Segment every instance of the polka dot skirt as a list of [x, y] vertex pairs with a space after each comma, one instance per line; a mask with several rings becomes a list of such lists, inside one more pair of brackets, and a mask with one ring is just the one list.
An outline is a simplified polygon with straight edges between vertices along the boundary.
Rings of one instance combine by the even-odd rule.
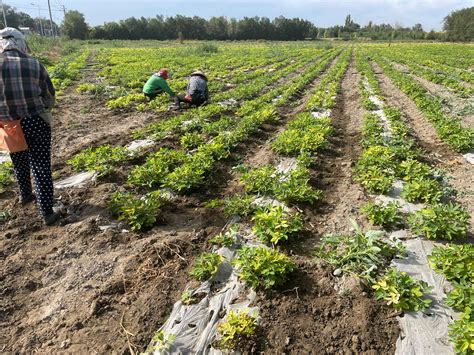
[[51, 130], [49, 125], [40, 117], [36, 115], [30, 117], [26, 117], [21, 120], [21, 124], [29, 149], [28, 151], [15, 153], [10, 154], [13, 164], [16, 178], [18, 182], [22, 199], [29, 197], [32, 193], [32, 188], [30, 172], [32, 171], [35, 183], [36, 190], [36, 195], [40, 211], [43, 216], [53, 213], [53, 186], [51, 166]]

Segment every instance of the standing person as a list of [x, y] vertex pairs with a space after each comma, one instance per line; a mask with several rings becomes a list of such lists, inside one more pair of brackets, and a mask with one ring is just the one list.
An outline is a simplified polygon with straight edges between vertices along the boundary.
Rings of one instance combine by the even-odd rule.
[[[24, 35], [14, 28], [7, 27], [0, 31], [0, 124], [10, 121], [19, 120], [28, 147], [27, 151], [18, 152], [10, 154], [20, 192], [20, 202], [22, 206], [37, 200], [40, 212], [46, 225], [51, 225], [60, 218], [59, 214], [53, 211], [53, 185], [51, 167], [51, 129], [49, 119], [44, 119], [40, 116], [48, 117], [47, 111], [55, 104], [55, 90], [45, 67], [37, 60], [27, 55], [27, 47]], [[33, 193], [30, 174], [32, 170], [35, 181], [36, 197]]]
[[145, 96], [150, 100], [155, 99], [160, 93], [166, 92], [172, 100], [176, 96], [172, 89], [168, 86], [167, 80], [172, 78], [172, 75], [168, 69], [164, 68], [157, 73], [154, 73], [148, 80], [145, 84], [143, 88], [143, 92]]
[[175, 101], [174, 108], [179, 108], [180, 102], [184, 102], [198, 107], [200, 106], [209, 100], [208, 85], [208, 80], [206, 75], [201, 71], [196, 71], [191, 74], [189, 82], [187, 87], [186, 94], [180, 94], [176, 96]]

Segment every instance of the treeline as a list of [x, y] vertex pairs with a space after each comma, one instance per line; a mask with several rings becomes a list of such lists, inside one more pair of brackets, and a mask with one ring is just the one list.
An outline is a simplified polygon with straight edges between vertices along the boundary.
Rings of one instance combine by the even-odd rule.
[[474, 7], [470, 7], [472, 8], [467, 8], [453, 12], [444, 19], [444, 29], [446, 32], [447, 39], [451, 41], [474, 41]]
[[197, 16], [189, 17], [179, 15], [172, 17], [159, 16], [152, 18], [146, 18], [142, 17], [138, 19], [133, 17], [117, 22], [110, 22], [91, 28], [89, 34], [91, 39], [127, 39], [131, 40], [146, 39], [157, 39], [161, 40], [174, 39], [205, 40], [256, 40], [260, 39], [289, 41], [315, 37], [317, 33], [316, 27], [309, 21], [298, 18], [287, 19], [281, 16], [271, 20], [265, 17], [245, 17], [239, 20], [233, 18], [229, 19], [224, 17], [213, 17], [208, 20]]
[[[403, 27], [399, 25], [381, 24], [374, 24], [371, 20], [367, 25], [363, 26], [353, 21], [350, 14], [346, 17], [344, 25], [339, 25], [326, 28], [317, 27], [310, 21], [298, 18], [286, 18], [282, 16], [270, 20], [266, 17], [245, 17], [240, 19], [221, 17], [214, 17], [206, 19], [197, 16], [191, 17], [178, 15], [170, 17], [158, 16], [151, 18], [138, 18], [132, 17], [116, 22], [108, 22], [98, 26], [91, 27], [87, 25], [84, 15], [77, 11], [68, 11], [60, 28], [61, 34], [73, 39], [123, 39], [134, 40], [145, 39], [168, 40], [182, 39], [195, 40], [280, 40], [285, 41], [309, 39], [322, 39], [327, 38], [343, 40], [365, 39], [380, 40], [431, 40], [474, 41], [474, 7], [453, 12], [444, 19], [444, 32], [425, 31], [420, 23], [410, 27]], [[28, 27], [34, 32], [41, 34], [51, 34], [50, 23], [44, 19], [34, 18], [8, 5], [4, 5], [8, 25], [14, 27]], [[58, 32], [57, 25], [53, 24], [54, 31]], [[0, 24], [3, 24], [3, 17], [0, 15]]]

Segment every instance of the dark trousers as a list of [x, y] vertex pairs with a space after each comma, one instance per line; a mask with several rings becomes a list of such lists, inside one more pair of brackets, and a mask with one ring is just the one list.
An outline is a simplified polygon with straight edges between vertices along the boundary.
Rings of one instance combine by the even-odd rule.
[[175, 99], [175, 103], [178, 104], [181, 102], [183, 102], [187, 103], [191, 105], [194, 105], [198, 107], [200, 106], [208, 100], [199, 98], [191, 97], [191, 100], [187, 99], [185, 94], [178, 94]]
[[37, 115], [29, 117], [25, 117], [20, 121], [29, 149], [28, 151], [13, 153], [10, 154], [13, 163], [15, 175], [19, 185], [20, 193], [23, 200], [32, 194], [31, 171], [32, 171], [35, 182], [37, 200], [40, 211], [43, 216], [50, 215], [53, 211], [53, 186], [51, 166], [51, 127], [40, 117]]
[[157, 90], [156, 92], [152, 93], [144, 93], [144, 95], [147, 99], [151, 101], [152, 100], [153, 100], [159, 95], [164, 92], [162, 91], [164, 90]]

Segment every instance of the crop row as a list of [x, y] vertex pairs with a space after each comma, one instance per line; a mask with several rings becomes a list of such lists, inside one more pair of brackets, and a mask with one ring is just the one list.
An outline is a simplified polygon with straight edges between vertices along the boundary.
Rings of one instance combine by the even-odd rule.
[[[209, 79], [211, 93], [222, 90], [226, 85], [219, 79], [228, 77], [230, 74], [238, 77], [253, 70], [272, 64], [277, 64], [277, 67], [285, 66], [293, 61], [298, 61], [313, 54], [315, 49], [304, 49], [291, 52], [288, 48], [282, 47], [278, 52], [270, 46], [252, 46], [244, 48], [248, 53], [247, 57], [237, 54], [243, 48], [236, 46], [223, 46], [218, 53], [209, 53], [205, 55], [192, 53], [183, 53], [183, 49], [175, 48], [145, 49], [133, 50], [132, 56], [129, 49], [108, 49], [101, 52], [98, 57], [100, 63], [105, 66], [99, 75], [103, 78], [107, 85], [115, 87], [110, 94], [112, 99], [107, 106], [111, 108], [124, 107], [137, 103], [141, 104], [138, 109], [144, 109], [143, 98], [138, 92], [149, 75], [161, 67], [171, 68], [174, 74], [173, 87], [178, 91], [184, 90], [186, 86], [186, 78], [189, 73], [197, 68], [207, 72]], [[153, 109], [158, 108], [148, 105]]]
[[373, 52], [369, 52], [370, 56], [381, 66], [385, 73], [394, 83], [402, 91], [410, 97], [417, 106], [433, 124], [440, 138], [457, 151], [461, 152], [474, 148], [474, 129], [463, 128], [459, 120], [453, 117], [449, 117], [444, 114], [442, 105], [438, 99], [429, 94], [427, 90], [413, 78], [406, 74], [396, 70], [391, 64]]
[[[363, 210], [373, 224], [388, 228], [395, 228], [403, 225], [406, 220], [414, 234], [432, 238], [452, 240], [467, 236], [469, 215], [463, 207], [448, 201], [453, 198], [447, 191], [443, 178], [439, 172], [420, 160], [419, 153], [414, 141], [409, 134], [409, 129], [403, 120], [398, 109], [388, 106], [383, 106], [384, 115], [370, 113], [365, 118], [362, 143], [365, 148], [356, 166], [357, 179], [369, 192], [386, 193], [390, 191], [396, 179], [403, 180], [402, 197], [409, 202], [423, 202], [429, 204], [417, 212], [405, 216], [400, 213], [400, 206], [396, 201], [384, 205], [369, 203]], [[455, 309], [463, 311], [463, 316], [450, 327], [450, 335], [455, 345], [456, 351], [462, 353], [474, 346], [472, 334], [472, 299], [474, 299], [474, 290], [472, 286], [472, 266], [465, 260], [472, 260], [474, 249], [469, 246], [450, 246], [443, 247], [436, 247], [433, 251], [430, 261], [435, 270], [445, 272], [452, 265], [457, 265], [456, 271], [447, 278], [453, 282], [454, 290], [449, 293], [446, 302]], [[362, 74], [368, 77], [373, 75], [372, 68], [365, 58], [357, 55], [357, 65]], [[404, 292], [398, 288], [396, 293], [392, 288], [391, 297], [400, 297], [393, 303], [402, 304], [401, 298], [405, 293], [407, 304], [418, 296], [412, 292]], [[413, 303], [414, 308], [405, 308], [416, 310], [416, 305], [422, 309], [430, 304], [425, 299]], [[384, 287], [389, 290], [387, 282], [374, 286], [378, 292]], [[387, 129], [380, 119], [387, 118], [390, 135], [386, 134]], [[419, 291], [429, 291], [429, 286], [424, 283]], [[401, 275], [395, 277], [395, 271], [387, 277], [401, 280]], [[399, 288], [411, 286], [399, 284]], [[467, 255], [461, 255], [464, 251]]]
[[469, 87], [459, 79], [455, 77], [449, 72], [446, 73], [435, 69], [426, 68], [416, 63], [412, 57], [407, 55], [403, 55], [397, 52], [387, 52], [378, 52], [378, 54], [386, 59], [405, 65], [412, 74], [422, 77], [434, 83], [450, 88], [457, 94], [462, 97], [468, 97], [474, 94], [474, 88]]
[[48, 68], [49, 73], [53, 84], [56, 90], [57, 90], [57, 94], [61, 94], [62, 91], [73, 84], [80, 74], [82, 69], [86, 66], [91, 53], [88, 48], [84, 48], [78, 53], [75, 52], [69, 55], [64, 57], [58, 62], [53, 66]]
[[[169, 157], [163, 157], [159, 161], [159, 165], [166, 164], [164, 170], [168, 172], [161, 182], [162, 186], [170, 188], [177, 192], [184, 192], [189, 191], [204, 183], [206, 177], [218, 161], [228, 157], [231, 151], [236, 145], [245, 140], [251, 135], [256, 132], [263, 123], [278, 120], [276, 108], [286, 104], [287, 100], [291, 97], [290, 93], [296, 94], [300, 87], [292, 84], [300, 79], [296, 77], [291, 81], [287, 82], [273, 89], [256, 99], [246, 102], [237, 113], [241, 117], [230, 130], [221, 132], [206, 144], [199, 146], [192, 155], [187, 155], [185, 161], [177, 164], [174, 171], [170, 165]], [[119, 218], [130, 220], [123, 212], [122, 203], [130, 203], [130, 195], [123, 199], [119, 193], [115, 199], [114, 208], [119, 214]], [[306, 80], [317, 75], [327, 64], [320, 62], [307, 69], [308, 75], [301, 76]], [[157, 160], [150, 160], [149, 164], [153, 167], [157, 165]], [[283, 96], [288, 97], [285, 101]], [[272, 101], [280, 96], [278, 100]], [[138, 202], [143, 200], [137, 198]], [[155, 193], [150, 194], [156, 197]]]
[[[240, 167], [240, 180], [245, 189], [244, 193], [227, 199], [210, 202], [210, 207], [223, 207], [227, 217], [238, 216], [252, 225], [252, 235], [258, 240], [252, 242], [253, 246], [249, 246], [242, 237], [241, 227], [236, 223], [226, 232], [215, 236], [210, 242], [237, 250], [237, 256], [232, 260], [225, 260], [219, 252], [204, 253], [198, 257], [190, 273], [195, 278], [200, 281], [212, 280], [223, 262], [231, 263], [237, 271], [239, 278], [249, 286], [256, 289], [275, 287], [285, 283], [288, 273], [296, 270], [296, 264], [287, 256], [276, 250], [276, 246], [286, 242], [304, 229], [302, 216], [294, 209], [286, 206], [286, 203], [314, 202], [321, 195], [309, 185], [309, 166], [312, 160], [304, 144], [295, 150], [301, 153], [294, 166], [287, 171], [268, 165], [257, 168]], [[226, 319], [217, 327], [218, 346], [225, 349], [238, 349], [240, 344], [254, 334], [257, 326], [256, 315], [243, 311], [239, 313], [228, 312]], [[350, 51], [346, 51], [339, 60], [323, 77], [324, 85], [340, 81], [350, 60]], [[289, 129], [305, 129], [301, 124], [301, 120], [317, 122], [319, 120], [308, 113], [291, 121]], [[194, 292], [189, 290], [180, 298], [183, 304], [192, 303]], [[334, 100], [332, 91], [328, 91], [326, 101]], [[288, 90], [294, 91], [306, 87], [307, 83]], [[165, 334], [168, 340], [181, 334]], [[154, 345], [163, 346], [163, 342], [156, 341]], [[311, 80], [309, 73], [306, 80]]]
[[[195, 149], [202, 145], [212, 137], [212, 139], [222, 139], [223, 135], [243, 117], [256, 110], [261, 102], [272, 99], [275, 95], [280, 94], [277, 104], [282, 105], [296, 92], [320, 71], [324, 70], [337, 53], [329, 53], [314, 64], [297, 80], [290, 81], [286, 86], [275, 89], [255, 100], [244, 103], [236, 113], [236, 117], [222, 116], [220, 115], [230, 110], [226, 107], [216, 104], [207, 105], [172, 118], [152, 125], [135, 133], [135, 137], [151, 137], [156, 140], [161, 139], [172, 132], [181, 137], [180, 142], [184, 149]], [[125, 147], [117, 147], [103, 146], [95, 149], [89, 148], [73, 157], [69, 162], [76, 170], [92, 170], [103, 176], [111, 172], [113, 166], [134, 157]], [[169, 153], [164, 154], [169, 150], [164, 149], [154, 155], [150, 156], [143, 166], [138, 167], [130, 174], [129, 181], [136, 186], [156, 186], [162, 182], [164, 171], [169, 171], [175, 165], [167, 161]], [[250, 84], [252, 89], [246, 91], [249, 96], [264, 89], [265, 85], [272, 84], [278, 77], [278, 73], [259, 82]], [[189, 158], [185, 151], [181, 151], [182, 158], [176, 163], [179, 165]], [[292, 67], [285, 72], [290, 73], [296, 69]]]

